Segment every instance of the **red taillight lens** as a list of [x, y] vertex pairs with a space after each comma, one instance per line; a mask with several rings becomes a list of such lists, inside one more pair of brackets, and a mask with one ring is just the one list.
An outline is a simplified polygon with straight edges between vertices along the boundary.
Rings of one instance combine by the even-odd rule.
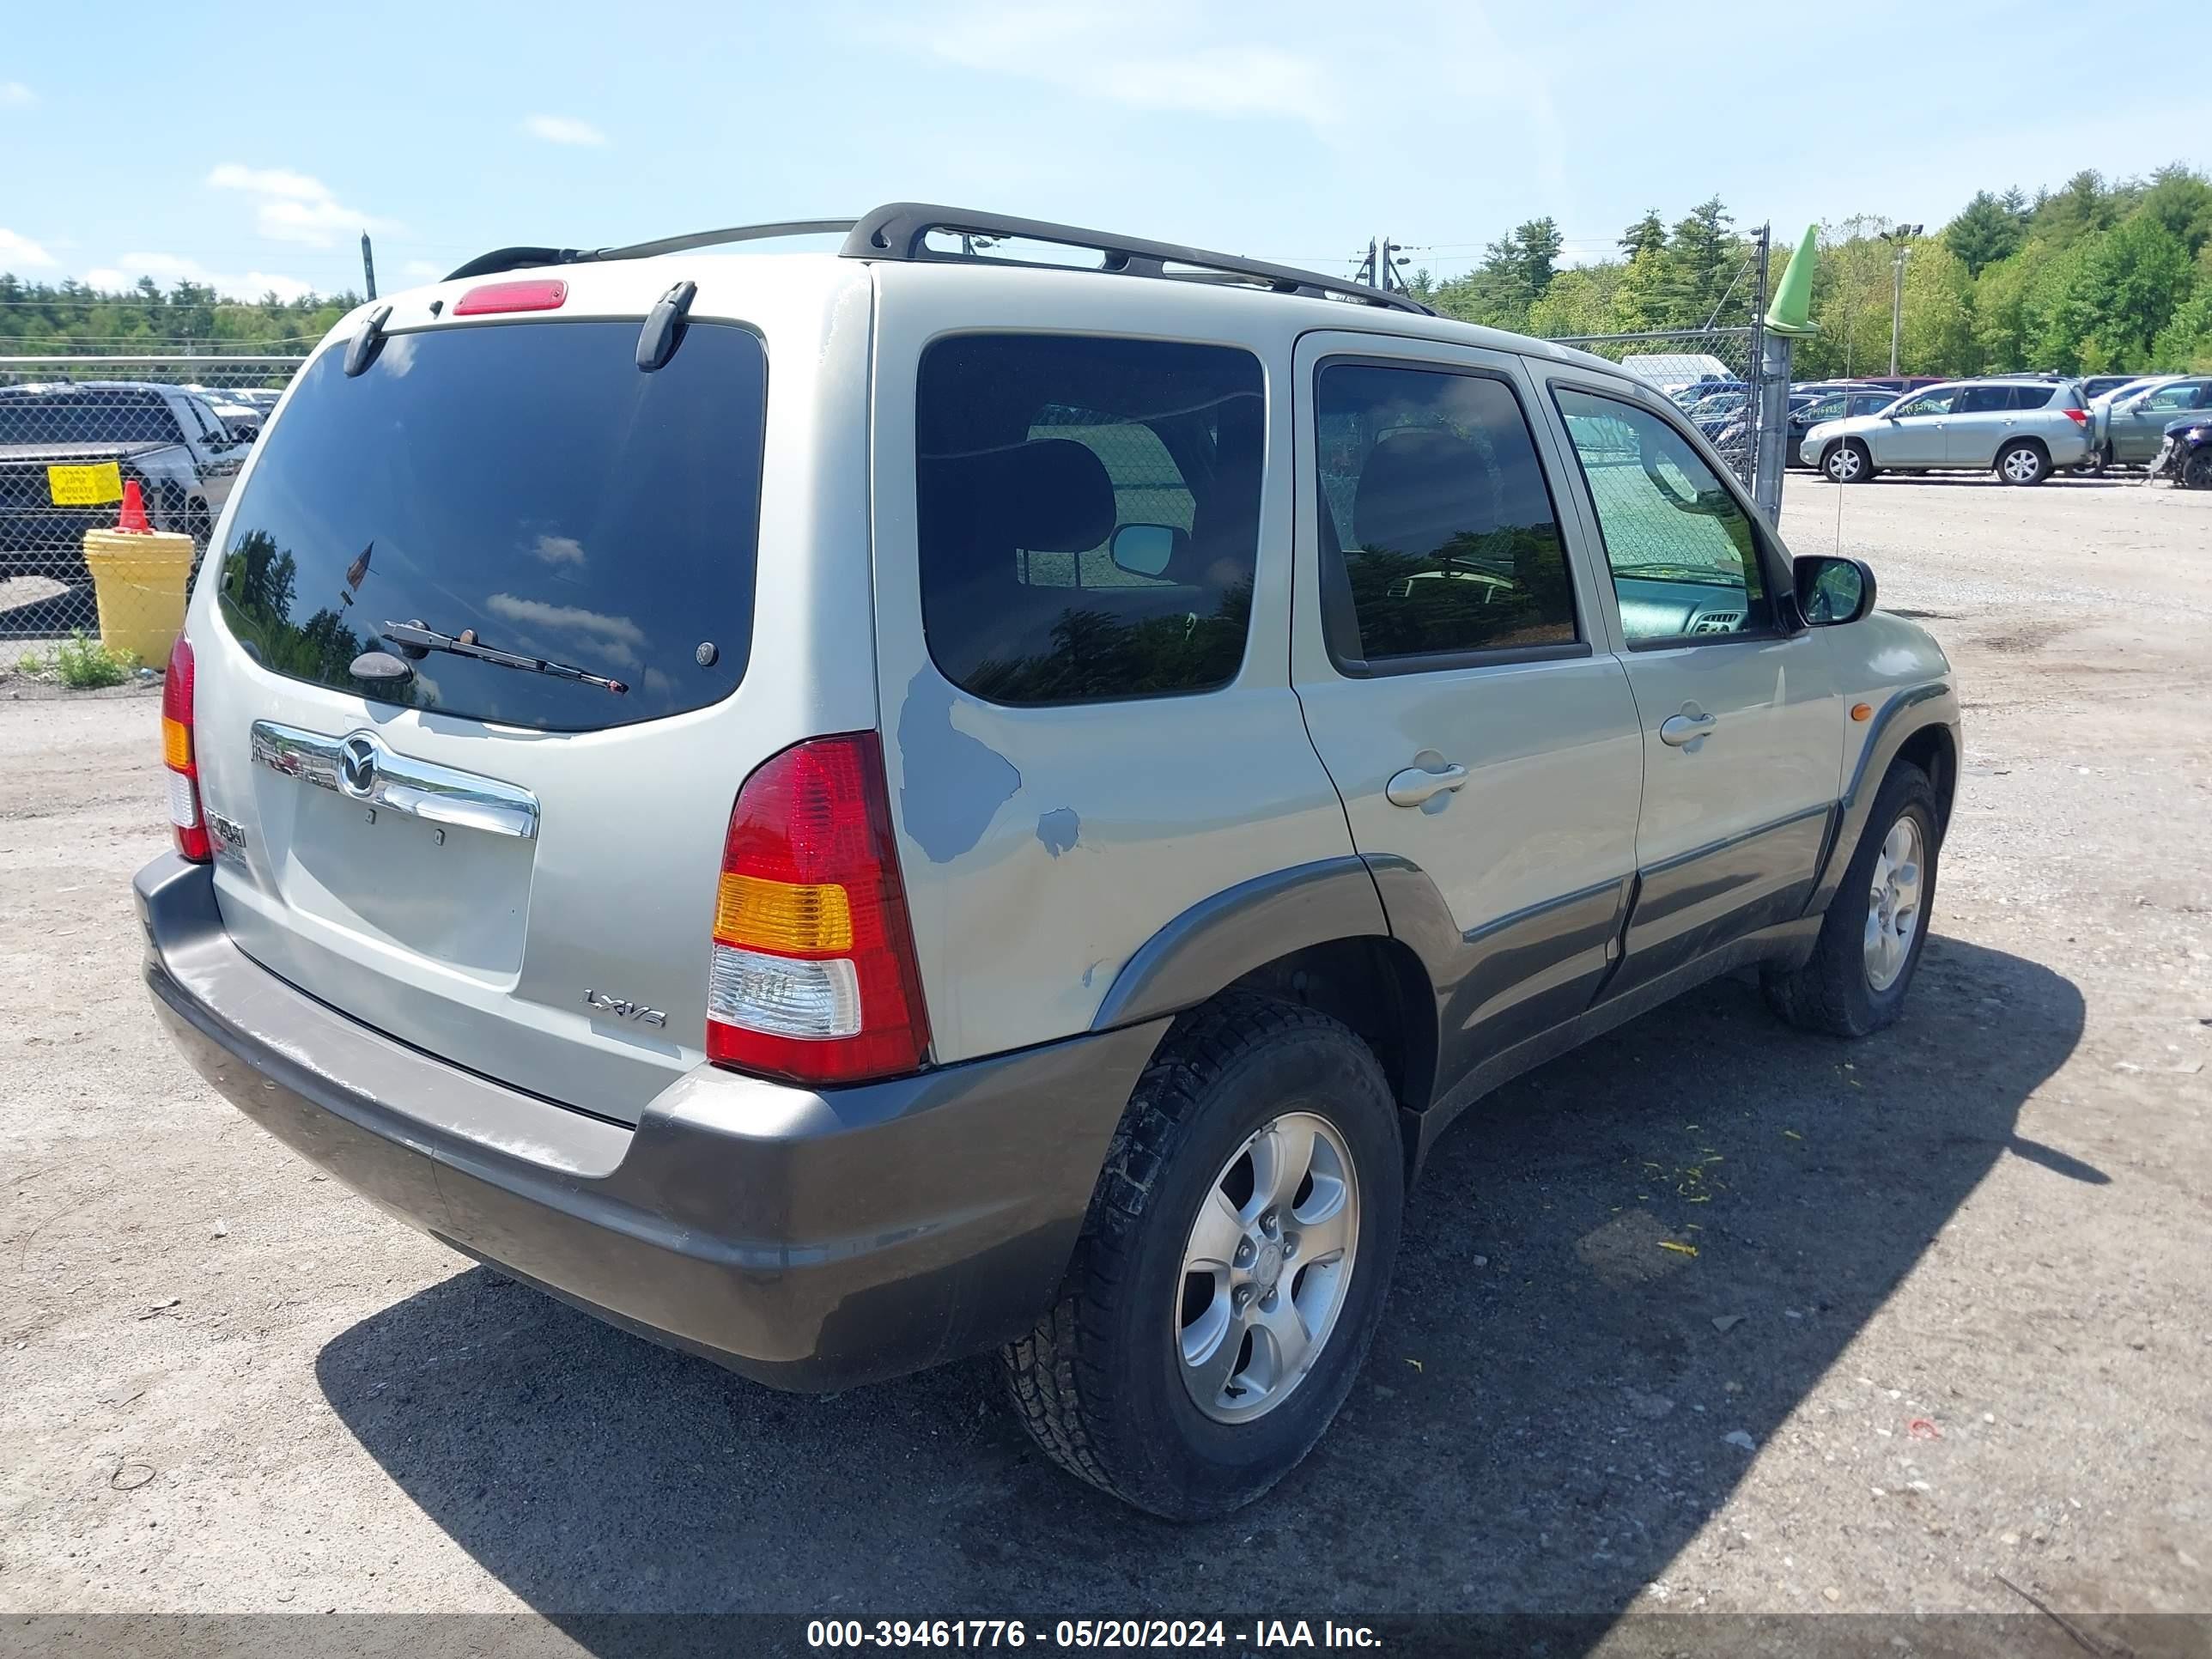
[[492, 283], [478, 286], [465, 292], [452, 310], [454, 316], [556, 309], [564, 304], [568, 289], [564, 280], [541, 279]]
[[812, 740], [781, 752], [757, 769], [741, 787], [729, 821], [716, 905], [708, 1002], [707, 1053], [717, 1065], [811, 1083], [847, 1083], [915, 1070], [927, 1056], [929, 1032], [896, 858], [880, 750], [875, 733], [862, 732]]
[[169, 813], [178, 851], [189, 860], [211, 862], [212, 848], [201, 809], [193, 737], [194, 658], [188, 639], [180, 635], [173, 647], [163, 685], [161, 717], [164, 762], [167, 774]]
[[2089, 411], [2084, 409], [2069, 408], [2063, 412], [2077, 425], [2086, 425], [2089, 419]]

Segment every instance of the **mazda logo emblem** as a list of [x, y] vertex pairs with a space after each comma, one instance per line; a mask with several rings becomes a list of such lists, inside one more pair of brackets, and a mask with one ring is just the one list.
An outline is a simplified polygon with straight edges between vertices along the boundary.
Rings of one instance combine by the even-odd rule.
[[368, 799], [374, 790], [378, 765], [378, 746], [373, 738], [362, 733], [347, 738], [341, 746], [338, 757], [339, 782], [343, 792], [357, 799]]

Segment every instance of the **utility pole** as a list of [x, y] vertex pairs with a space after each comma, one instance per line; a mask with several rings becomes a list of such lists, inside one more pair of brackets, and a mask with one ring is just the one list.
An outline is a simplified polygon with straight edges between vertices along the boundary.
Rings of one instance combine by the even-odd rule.
[[1379, 242], [1377, 239], [1370, 239], [1364, 260], [1354, 281], [1363, 286], [1381, 286], [1377, 279], [1379, 275], [1378, 255]]
[[1406, 289], [1396, 270], [1398, 246], [1385, 235], [1379, 240], [1380, 258], [1380, 279], [1378, 285], [1386, 292], [1406, 293]]
[[1892, 245], [1893, 264], [1893, 327], [1888, 374], [1893, 377], [1898, 376], [1901, 341], [1902, 295], [1905, 264], [1909, 255], [1911, 240], [1922, 234], [1925, 226], [1917, 223], [1896, 225], [1891, 230], [1881, 233], [1881, 239]]
[[366, 288], [366, 298], [372, 301], [378, 297], [374, 267], [370, 234], [365, 231], [361, 235], [361, 247]]

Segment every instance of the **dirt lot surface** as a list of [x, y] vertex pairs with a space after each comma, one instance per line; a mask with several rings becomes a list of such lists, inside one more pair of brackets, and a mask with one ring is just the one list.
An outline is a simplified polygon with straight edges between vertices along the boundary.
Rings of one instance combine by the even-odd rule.
[[1182, 1610], [1939, 1611], [2063, 1613], [2212, 1612], [2212, 496], [2069, 478], [2029, 491], [1968, 480], [1832, 487], [1793, 476], [1784, 528], [1804, 553], [1841, 545], [1876, 565], [1884, 602], [1936, 632], [1960, 673], [1969, 755], [1920, 977], [1904, 1023], [1857, 1046], [1783, 1030], [1746, 983], [1720, 982], [1528, 1078], [1481, 1104], [1450, 1134], [1415, 1193], [1389, 1313], [1365, 1374], [1322, 1447], [1273, 1498], [1224, 1524], [1181, 1530], [1121, 1510], [1048, 1468], [1000, 1409], [985, 1362], [827, 1400], [781, 1396], [603, 1327], [388, 1221], [254, 1129], [198, 1081], [156, 1030], [140, 979], [128, 878], [164, 844], [154, 698], [0, 697], [0, 1170], [7, 1178], [0, 1254], [0, 1609], [30, 1611], [533, 1611], [590, 1646], [589, 1613], [660, 1608], [883, 1613]]

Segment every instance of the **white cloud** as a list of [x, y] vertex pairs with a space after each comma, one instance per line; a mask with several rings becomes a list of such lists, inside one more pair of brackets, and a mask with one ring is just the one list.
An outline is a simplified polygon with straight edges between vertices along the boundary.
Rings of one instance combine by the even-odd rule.
[[151, 276], [166, 287], [181, 280], [212, 288], [223, 298], [253, 301], [272, 292], [282, 301], [290, 301], [316, 291], [311, 283], [283, 274], [255, 270], [235, 273], [213, 272], [192, 259], [164, 252], [131, 252], [122, 254], [114, 265], [97, 268], [86, 272], [84, 280], [94, 288], [106, 291], [121, 291], [133, 287], [141, 276]]
[[1472, 127], [1485, 136], [1484, 167], [1557, 179], [1563, 143], [1546, 63], [1510, 43], [1491, 21], [1480, 0], [1399, 0], [1386, 29], [1350, 19], [1339, 0], [1276, 0], [1270, 32], [1286, 46], [1254, 40], [1243, 11], [1190, 5], [1187, 0], [1060, 0], [1047, 8], [1028, 0], [971, 0], [925, 25], [884, 9], [866, 32], [919, 56], [977, 72], [1026, 80], [1129, 109], [1297, 123], [1339, 149], [1389, 143], [1383, 134]]
[[0, 270], [33, 269], [49, 267], [56, 263], [52, 255], [40, 244], [6, 228], [0, 228]]
[[565, 145], [593, 147], [603, 146], [608, 142], [605, 134], [591, 124], [575, 118], [541, 113], [529, 116], [520, 124], [523, 132], [548, 143]]
[[18, 109], [32, 107], [39, 102], [38, 95], [27, 86], [20, 81], [0, 82], [0, 107]]
[[538, 557], [550, 564], [573, 564], [580, 566], [586, 562], [585, 550], [578, 538], [542, 533], [536, 540], [533, 550]]
[[343, 235], [398, 228], [394, 222], [376, 217], [339, 203], [327, 186], [312, 176], [283, 168], [255, 169], [234, 162], [216, 166], [204, 182], [210, 187], [239, 191], [255, 198], [257, 225], [264, 237], [320, 247], [332, 246]]

